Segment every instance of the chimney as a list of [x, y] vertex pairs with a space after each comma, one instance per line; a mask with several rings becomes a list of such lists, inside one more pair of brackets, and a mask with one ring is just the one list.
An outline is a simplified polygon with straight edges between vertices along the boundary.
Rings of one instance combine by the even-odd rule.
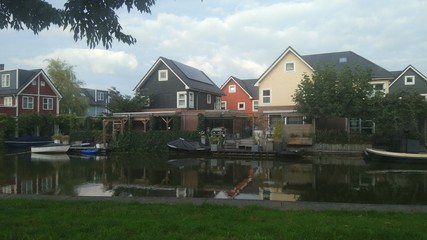
[[4, 64], [0, 64], [0, 71], [4, 70]]

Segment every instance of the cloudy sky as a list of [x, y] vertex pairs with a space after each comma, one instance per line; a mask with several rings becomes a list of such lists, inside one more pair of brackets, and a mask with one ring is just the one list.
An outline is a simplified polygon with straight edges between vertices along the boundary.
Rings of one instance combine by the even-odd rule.
[[[75, 42], [69, 30], [53, 28], [35, 35], [30, 31], [2, 30], [0, 39], [1, 61], [7, 69], [23, 69], [46, 68], [46, 59], [61, 59], [73, 66], [78, 79], [85, 83], [84, 87], [100, 89], [107, 89], [114, 86], [123, 94], [133, 95], [133, 89], [156, 60], [161, 56], [195, 67], [203, 71], [220, 87], [230, 75], [242, 78], [258, 78], [289, 45], [301, 55], [343, 51], [352, 51], [391, 71], [402, 70], [410, 64], [427, 76], [427, 0], [393, 0], [381, 1], [359, 0], [298, 0], [292, 1], [254, 0], [159, 0], [152, 8], [152, 14], [139, 13], [133, 10], [129, 15], [125, 9], [119, 11], [120, 21], [125, 32], [137, 38], [137, 43], [131, 46], [115, 41], [112, 48], [106, 50], [100, 46], [90, 50], [85, 41]], [[47, 0], [59, 7], [65, 0]]]

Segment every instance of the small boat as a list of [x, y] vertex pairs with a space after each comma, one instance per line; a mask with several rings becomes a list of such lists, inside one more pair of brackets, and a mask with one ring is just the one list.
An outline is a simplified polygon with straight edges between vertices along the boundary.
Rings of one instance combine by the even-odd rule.
[[49, 137], [31, 136], [27, 136], [25, 137], [21, 137], [13, 138], [5, 140], [5, 142], [8, 147], [15, 148], [22, 148], [34, 146], [38, 146], [48, 144], [53, 142], [52, 139], [48, 138]]
[[304, 153], [304, 149], [284, 149], [286, 150], [279, 151], [277, 154], [278, 159], [288, 160], [293, 159], [297, 159], [302, 157]]
[[378, 149], [366, 148], [364, 152], [364, 154], [365, 160], [377, 162], [395, 162], [416, 163], [427, 163], [427, 153], [412, 153], [398, 152], [394, 152]]
[[69, 144], [62, 144], [50, 143], [52, 144], [48, 144], [40, 146], [35, 146], [31, 147], [31, 152], [34, 153], [65, 153], [69, 150], [70, 146]]
[[185, 151], [189, 152], [198, 151], [207, 151], [210, 149], [209, 146], [203, 145], [201, 143], [197, 142], [191, 142], [186, 140], [182, 138], [178, 138], [178, 139], [168, 142], [167, 145], [168, 146], [170, 150], [179, 151]]
[[83, 154], [89, 155], [93, 154], [97, 154], [99, 150], [95, 148], [91, 149], [82, 149], [79, 151]]

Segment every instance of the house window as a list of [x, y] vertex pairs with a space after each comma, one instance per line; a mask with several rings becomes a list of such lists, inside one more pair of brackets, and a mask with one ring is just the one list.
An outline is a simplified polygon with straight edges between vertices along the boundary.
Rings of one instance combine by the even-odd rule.
[[187, 95], [185, 91], [181, 92], [177, 92], [177, 108], [186, 108], [187, 104], [187, 99], [186, 97]]
[[3, 74], [2, 76], [1, 83], [1, 87], [10, 87], [10, 74]]
[[161, 81], [168, 81], [168, 70], [159, 70], [158, 73], [158, 80]]
[[415, 76], [405, 76], [405, 85], [415, 85]]
[[221, 101], [221, 110], [226, 110], [227, 108], [227, 102], [225, 101]]
[[245, 103], [243, 102], [238, 102], [238, 110], [245, 110]]
[[211, 104], [211, 94], [207, 94], [207, 104]]
[[295, 66], [294, 62], [286, 62], [285, 65], [285, 72], [294, 71], [295, 71]]
[[214, 109], [216, 110], [220, 110], [221, 108], [221, 97], [216, 97], [216, 100], [214, 105]]
[[12, 98], [13, 97], [4, 97], [4, 106], [12, 106], [13, 105]]
[[97, 92], [97, 100], [100, 101], [104, 101], [104, 92]]
[[45, 85], [45, 81], [41, 81], [41, 86], [44, 87]]
[[303, 117], [301, 116], [290, 116], [286, 118], [286, 124], [288, 125], [303, 124], [304, 124]]
[[53, 108], [53, 98], [43, 98], [43, 110], [52, 110]]
[[32, 85], [35, 85], [33, 86], [37, 85], [37, 81], [35, 80], [33, 80], [32, 83]]
[[194, 108], [194, 92], [189, 92], [189, 108]]
[[235, 93], [236, 91], [236, 85], [229, 85], [229, 93]]
[[255, 111], [258, 111], [258, 100], [253, 100], [253, 109], [251, 110]]
[[266, 89], [262, 90], [262, 103], [265, 104], [270, 104], [271, 102], [271, 90], [269, 89]]
[[25, 109], [33, 109], [34, 105], [34, 101], [33, 97], [23, 96], [22, 101], [23, 99], [22, 108]]
[[340, 57], [339, 59], [339, 63], [347, 63], [347, 57]]

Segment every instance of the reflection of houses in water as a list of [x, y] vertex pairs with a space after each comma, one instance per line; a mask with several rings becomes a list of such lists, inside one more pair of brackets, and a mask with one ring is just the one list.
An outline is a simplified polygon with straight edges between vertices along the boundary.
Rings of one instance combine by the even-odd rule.
[[[31, 168], [25, 167], [20, 168], [18, 159], [14, 159], [14, 173], [11, 178], [7, 179], [3, 179], [0, 183], [0, 193], [7, 194], [52, 194], [56, 193], [59, 189], [59, 167], [61, 163], [49, 162], [53, 159], [49, 159], [45, 160], [40, 156], [37, 158], [32, 159], [32, 164]], [[50, 171], [46, 172], [47, 171], [40, 171], [44, 173], [39, 173], [37, 165], [47, 165], [52, 163], [54, 168], [54, 172]], [[34, 167], [34, 163], [36, 164]]]

